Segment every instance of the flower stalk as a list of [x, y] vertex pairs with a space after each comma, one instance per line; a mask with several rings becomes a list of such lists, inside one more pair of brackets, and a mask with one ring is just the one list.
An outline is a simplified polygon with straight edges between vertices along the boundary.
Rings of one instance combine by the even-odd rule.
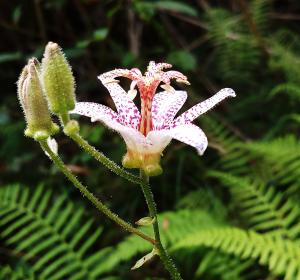
[[142, 181], [141, 186], [146, 202], [148, 206], [149, 214], [153, 220], [153, 229], [155, 238], [156, 246], [158, 253], [165, 267], [169, 272], [172, 279], [175, 280], [181, 280], [182, 278], [178, 270], [173, 261], [166, 250], [162, 244], [160, 236], [159, 227], [157, 216], [156, 203], [155, 205], [154, 197], [149, 184], [149, 178], [141, 168], [140, 173], [140, 177]]
[[47, 153], [49, 157], [58, 168], [74, 185], [82, 194], [84, 196], [100, 211], [110, 219], [116, 223], [125, 230], [139, 236], [140, 237], [154, 245], [157, 243], [154, 239], [138, 230], [122, 219], [118, 215], [114, 213], [104, 204], [91, 193], [72, 173], [65, 165], [63, 161], [61, 160], [59, 156], [54, 153], [47, 143], [47, 141], [39, 141], [40, 144], [45, 153]]

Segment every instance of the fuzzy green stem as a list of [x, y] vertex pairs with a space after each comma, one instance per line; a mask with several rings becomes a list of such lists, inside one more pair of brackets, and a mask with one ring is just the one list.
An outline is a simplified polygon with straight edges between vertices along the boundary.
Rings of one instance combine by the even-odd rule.
[[67, 113], [63, 113], [65, 114], [60, 114], [61, 123], [64, 124], [68, 123], [70, 119], [69, 114]]
[[74, 134], [67, 135], [74, 141], [85, 151], [91, 156], [101, 163], [113, 172], [121, 177], [125, 178], [127, 180], [136, 184], [141, 184], [141, 182], [140, 178], [136, 176], [129, 172], [128, 172], [118, 165], [113, 161], [106, 157], [103, 153], [98, 151], [97, 149], [92, 146], [77, 133], [74, 133]]
[[40, 144], [43, 150], [48, 154], [50, 158], [53, 162], [60, 170], [74, 185], [82, 194], [84, 196], [100, 211], [110, 219], [116, 223], [124, 229], [132, 233], [137, 235], [154, 245], [156, 244], [156, 241], [152, 238], [138, 230], [122, 219], [120, 218], [98, 199], [77, 179], [65, 165], [63, 161], [61, 160], [59, 156], [52, 152], [46, 141], [40, 141]]
[[159, 226], [157, 217], [157, 213], [156, 206], [152, 192], [150, 188], [149, 182], [149, 178], [142, 169], [141, 171], [140, 169], [140, 177], [142, 181], [141, 186], [142, 189], [148, 206], [150, 216], [154, 219], [153, 227], [154, 235], [155, 235], [156, 247], [158, 249], [159, 255], [165, 267], [169, 272], [172, 279], [175, 280], [182, 280], [182, 278], [179, 272], [171, 258], [166, 250], [163, 246], [160, 237]]

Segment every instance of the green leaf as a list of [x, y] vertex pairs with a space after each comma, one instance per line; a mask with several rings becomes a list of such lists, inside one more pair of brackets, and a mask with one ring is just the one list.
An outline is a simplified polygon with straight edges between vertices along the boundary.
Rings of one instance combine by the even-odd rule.
[[271, 272], [277, 275], [285, 275], [285, 280], [299, 279], [300, 275], [300, 261], [299, 257], [300, 251], [298, 244], [289, 240], [274, 237], [274, 236], [266, 234], [259, 234], [253, 231], [248, 231], [233, 227], [223, 227], [225, 228], [211, 229], [204, 229], [184, 237], [176, 244], [171, 249], [172, 252], [187, 248], [204, 247], [216, 249], [223, 253], [236, 256], [243, 260], [251, 259], [259, 262], [260, 265], [267, 266]]
[[167, 11], [172, 11], [184, 14], [191, 16], [197, 16], [197, 10], [192, 7], [191, 6], [181, 2], [175, 1], [159, 1], [154, 3], [153, 2], [153, 6], [158, 9], [169, 10]]
[[[58, 280], [65, 279], [94, 279], [93, 275], [97, 275], [97, 265], [108, 250], [104, 250], [101, 254], [96, 253], [86, 256], [88, 249], [94, 246], [102, 231], [99, 227], [95, 232], [90, 234], [89, 230], [93, 223], [92, 219], [85, 222], [84, 214], [86, 209], [79, 205], [75, 205], [62, 194], [58, 195], [54, 195], [40, 186], [35, 189], [22, 186], [14, 185], [0, 188], [0, 236], [3, 246], [15, 252], [15, 256], [22, 261], [30, 263], [31, 270], [42, 279], [54, 279]], [[19, 279], [28, 279], [26, 276]], [[16, 278], [2, 278], [5, 279], [18, 279]], [[41, 208], [39, 202], [44, 205]], [[19, 192], [19, 196], [14, 195]], [[90, 260], [94, 260], [92, 265]]]
[[0, 63], [2, 63], [18, 60], [22, 58], [22, 54], [19, 52], [13, 52], [9, 53], [10, 52], [6, 53], [0, 53]]
[[167, 60], [170, 63], [185, 71], [188, 71], [195, 70], [197, 66], [197, 62], [195, 56], [194, 56], [190, 53], [186, 51], [184, 51], [178, 50], [180, 51], [176, 51], [169, 54]]
[[96, 30], [95, 30], [93, 34], [93, 37], [94, 41], [101, 41], [105, 39], [107, 37], [108, 33], [108, 29], [106, 28], [101, 28]]
[[76, 44], [76, 48], [83, 49], [87, 48], [91, 42], [91, 40], [80, 40], [82, 41], [78, 41]]
[[196, 9], [195, 9], [191, 6], [181, 2], [177, 1], [155, 1], [157, 2], [151, 1], [135, 1], [134, 5], [135, 9], [139, 15], [139, 16], [145, 20], [148, 20], [155, 15], [155, 10], [162, 10], [184, 14], [191, 16], [197, 16], [198, 14]]
[[15, 8], [12, 15], [13, 22], [16, 24], [18, 24], [19, 21], [21, 17], [22, 11], [22, 7], [23, 6], [19, 5], [16, 7]]

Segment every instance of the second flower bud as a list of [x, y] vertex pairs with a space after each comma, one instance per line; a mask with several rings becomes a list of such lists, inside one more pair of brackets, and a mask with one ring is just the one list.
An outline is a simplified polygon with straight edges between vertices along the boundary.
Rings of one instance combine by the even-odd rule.
[[72, 72], [71, 68], [64, 54], [58, 44], [51, 42], [49, 42], [46, 47], [43, 60], [42, 61], [42, 78], [46, 95], [48, 102], [50, 110], [57, 115], [62, 116], [66, 115], [70, 111], [74, 109], [76, 100], [75, 99], [75, 81]]

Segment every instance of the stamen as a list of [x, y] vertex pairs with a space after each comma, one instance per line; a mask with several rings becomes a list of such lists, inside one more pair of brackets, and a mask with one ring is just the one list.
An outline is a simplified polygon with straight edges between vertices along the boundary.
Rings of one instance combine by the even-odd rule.
[[131, 89], [128, 91], [128, 95], [131, 100], [132, 100], [136, 97], [137, 93], [137, 90], [133, 89]]
[[174, 94], [175, 93], [175, 89], [170, 85], [168, 84], [164, 84], [160, 86], [162, 88], [166, 91]]
[[131, 90], [135, 89], [136, 85], [137, 85], [137, 81], [135, 80], [131, 82], [130, 89]]
[[187, 85], [190, 85], [190, 82], [187, 80], [179, 79], [177, 79], [175, 80], [179, 83], [183, 83]]

